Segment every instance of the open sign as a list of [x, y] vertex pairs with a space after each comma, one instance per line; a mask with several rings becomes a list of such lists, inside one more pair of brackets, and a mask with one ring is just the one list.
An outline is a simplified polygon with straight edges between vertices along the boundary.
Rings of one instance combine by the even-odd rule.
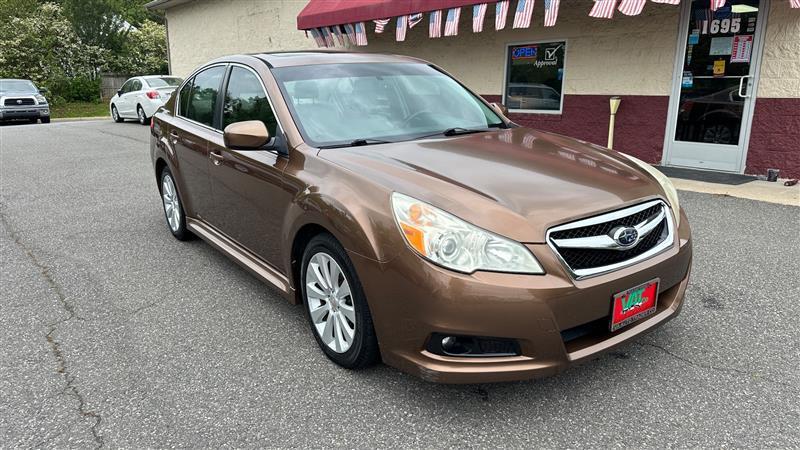
[[517, 47], [513, 48], [512, 55], [512, 59], [537, 59], [538, 55], [538, 46], [527, 46], [523, 47]]

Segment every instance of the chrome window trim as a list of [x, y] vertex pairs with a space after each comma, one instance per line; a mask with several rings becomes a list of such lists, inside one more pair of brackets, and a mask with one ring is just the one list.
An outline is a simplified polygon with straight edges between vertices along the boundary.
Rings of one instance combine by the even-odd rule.
[[[671, 209], [664, 200], [658, 199], [607, 213], [575, 221], [550, 228], [546, 234], [546, 240], [548, 245], [572, 277], [577, 280], [589, 278], [601, 275], [631, 266], [657, 255], [668, 249], [674, 244], [675, 234], [675, 222]], [[667, 222], [667, 237], [660, 243], [644, 253], [628, 260], [613, 264], [589, 269], [572, 269], [560, 254], [551, 237], [552, 233], [608, 222], [632, 215], [647, 209], [660, 204], [665, 214], [665, 218]]]

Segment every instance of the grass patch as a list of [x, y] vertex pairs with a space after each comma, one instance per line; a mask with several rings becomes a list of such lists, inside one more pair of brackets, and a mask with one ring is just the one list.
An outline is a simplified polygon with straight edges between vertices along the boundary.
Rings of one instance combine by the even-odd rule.
[[107, 102], [102, 101], [100, 102], [70, 102], [56, 106], [51, 106], [51, 118], [69, 118], [92, 117], [108, 117], [110, 114], [108, 104]]

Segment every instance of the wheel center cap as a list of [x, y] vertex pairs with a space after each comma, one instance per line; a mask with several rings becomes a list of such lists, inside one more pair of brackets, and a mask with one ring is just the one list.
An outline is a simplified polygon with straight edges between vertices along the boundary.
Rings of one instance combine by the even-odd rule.
[[338, 309], [338, 303], [336, 298], [332, 295], [330, 296], [329, 297], [329, 302], [331, 306], [331, 308], [335, 313]]

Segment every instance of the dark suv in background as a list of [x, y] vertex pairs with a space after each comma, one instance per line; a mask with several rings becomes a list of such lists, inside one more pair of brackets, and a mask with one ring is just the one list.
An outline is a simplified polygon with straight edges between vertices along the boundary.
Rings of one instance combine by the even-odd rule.
[[38, 119], [43, 123], [50, 123], [50, 110], [49, 105], [41, 90], [37, 88], [33, 82], [29, 80], [17, 79], [0, 79], [0, 121], [13, 120], [27, 120], [34, 124]]

